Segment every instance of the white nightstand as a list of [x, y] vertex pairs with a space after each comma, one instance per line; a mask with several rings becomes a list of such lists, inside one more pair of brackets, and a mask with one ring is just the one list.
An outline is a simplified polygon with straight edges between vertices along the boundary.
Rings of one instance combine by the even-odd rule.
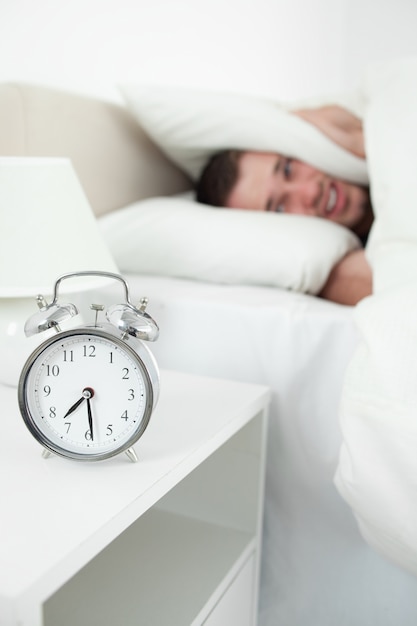
[[88, 464], [51, 457], [46, 460], [41, 457], [41, 449], [26, 429], [18, 411], [16, 389], [0, 388], [1, 413], [0, 512], [0, 626], [107, 626], [198, 626], [252, 626], [256, 623], [265, 459], [266, 417], [270, 392], [264, 387], [162, 371], [160, 402], [147, 430], [135, 448], [141, 461], [133, 465], [124, 454], [108, 461]]

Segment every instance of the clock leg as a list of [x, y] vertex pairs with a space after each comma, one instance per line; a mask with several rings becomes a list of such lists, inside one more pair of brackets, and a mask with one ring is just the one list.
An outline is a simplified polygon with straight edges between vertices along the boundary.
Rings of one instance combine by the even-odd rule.
[[41, 455], [42, 457], [42, 458], [46, 459], [50, 457], [52, 453], [48, 450], [45, 448], [44, 448]]
[[131, 461], [136, 463], [137, 461], [138, 463], [138, 458], [135, 451], [133, 447], [126, 450], [126, 454]]

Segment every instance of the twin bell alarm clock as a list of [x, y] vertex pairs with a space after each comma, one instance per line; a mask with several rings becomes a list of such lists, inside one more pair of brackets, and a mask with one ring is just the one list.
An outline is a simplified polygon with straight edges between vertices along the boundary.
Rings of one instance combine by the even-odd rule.
[[[60, 276], [55, 283], [53, 300], [49, 305], [42, 296], [38, 296], [39, 311], [28, 319], [25, 326], [25, 335], [30, 336], [52, 329], [57, 331], [34, 350], [25, 363], [18, 383], [18, 399], [20, 411], [27, 428], [48, 454], [53, 453], [71, 459], [97, 462], [125, 451], [132, 461], [138, 460], [133, 446], [144, 433], [156, 404], [159, 393], [159, 373], [155, 359], [143, 341], [155, 341], [159, 332], [157, 324], [146, 312], [147, 299], [143, 299], [137, 308], [130, 301], [127, 282], [118, 274], [94, 271], [70, 273]], [[125, 302], [111, 306], [104, 311], [104, 306], [92, 304], [94, 323], [90, 325], [81, 325], [69, 330], [61, 330], [60, 324], [78, 314], [77, 308], [72, 303], [58, 304], [58, 289], [63, 280], [82, 276], [99, 276], [119, 280], [124, 286]]]

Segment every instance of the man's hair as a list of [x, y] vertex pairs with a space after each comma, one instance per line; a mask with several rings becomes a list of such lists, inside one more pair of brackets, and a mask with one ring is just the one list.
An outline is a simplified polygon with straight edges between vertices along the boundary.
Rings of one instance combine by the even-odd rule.
[[225, 206], [227, 199], [235, 184], [238, 178], [239, 168], [239, 161], [244, 151], [236, 150], [227, 150], [216, 154], [211, 158], [205, 167], [197, 184], [196, 189], [196, 197], [197, 201], [202, 203], [220, 207]]

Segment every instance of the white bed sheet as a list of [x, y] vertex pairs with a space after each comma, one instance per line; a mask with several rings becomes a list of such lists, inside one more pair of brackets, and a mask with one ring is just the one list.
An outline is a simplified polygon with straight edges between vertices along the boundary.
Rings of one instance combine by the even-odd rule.
[[266, 288], [221, 286], [171, 278], [127, 275], [134, 302], [144, 295], [149, 298], [148, 310], [161, 327], [160, 337], [155, 344], [149, 344], [161, 367], [264, 384], [272, 388], [273, 398], [270, 414], [260, 615], [259, 626], [371, 626], [409, 626], [417, 624], [417, 580], [380, 557], [362, 540], [350, 509], [337, 492], [333, 482], [341, 441], [338, 419], [339, 402], [346, 367], [358, 342], [351, 308], [332, 304], [310, 296]]

